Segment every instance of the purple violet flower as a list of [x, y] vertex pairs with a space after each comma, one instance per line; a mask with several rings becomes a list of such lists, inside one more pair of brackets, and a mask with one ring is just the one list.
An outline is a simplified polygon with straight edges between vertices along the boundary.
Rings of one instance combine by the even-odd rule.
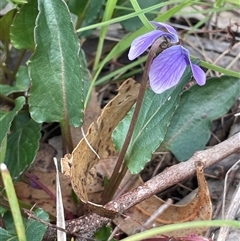
[[[187, 66], [190, 65], [194, 77], [196, 81], [199, 85], [204, 85], [206, 81], [206, 77], [204, 72], [199, 66], [192, 63], [190, 59], [189, 51], [185, 48], [179, 45], [174, 45], [162, 51], [153, 61], [150, 67], [149, 75], [150, 85], [152, 89], [155, 93], [159, 94], [170, 88], [174, 86], [179, 82], [184, 71]], [[131, 61], [136, 58], [146, 51], [158, 38], [163, 37], [167, 38], [173, 45], [179, 42], [176, 30], [171, 26], [166, 24], [155, 22], [151, 22], [156, 28], [156, 29], [137, 38], [132, 42], [129, 52], [128, 56]]]

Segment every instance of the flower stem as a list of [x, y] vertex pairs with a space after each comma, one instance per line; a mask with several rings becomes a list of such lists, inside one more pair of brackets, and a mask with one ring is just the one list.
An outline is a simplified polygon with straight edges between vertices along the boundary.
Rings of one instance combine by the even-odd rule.
[[162, 41], [161, 39], [158, 39], [152, 46], [149, 52], [145, 67], [142, 78], [139, 93], [137, 98], [136, 105], [126, 137], [122, 148], [119, 154], [119, 156], [116, 165], [112, 174], [109, 181], [109, 184], [105, 189], [102, 196], [102, 204], [105, 204], [111, 200], [120, 183], [125, 175], [127, 171], [127, 163], [124, 159], [126, 153], [132, 137], [135, 125], [136, 125], [138, 117], [143, 100], [148, 81], [148, 73], [152, 62], [156, 52], [159, 47], [159, 46]]

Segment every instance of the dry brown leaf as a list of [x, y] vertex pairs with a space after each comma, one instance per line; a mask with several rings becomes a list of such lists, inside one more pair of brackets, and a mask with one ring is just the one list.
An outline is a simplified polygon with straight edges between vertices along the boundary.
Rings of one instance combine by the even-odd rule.
[[[154, 224], [155, 227], [164, 225], [169, 224], [178, 223], [197, 220], [211, 220], [212, 212], [212, 208], [210, 196], [207, 184], [204, 175], [202, 161], [196, 164], [197, 177], [198, 181], [198, 191], [196, 195], [192, 201], [185, 205], [172, 205], [160, 215], [159, 215]], [[156, 196], [153, 196], [149, 198], [130, 209], [126, 212], [124, 214], [129, 217], [127, 221], [122, 217], [117, 217], [114, 221], [123, 231], [129, 235], [134, 233], [141, 228], [141, 225], [145, 223], [152, 214], [165, 202], [161, 199]], [[170, 233], [167, 235], [176, 236], [186, 236], [192, 234], [202, 235], [206, 230], [206, 228], [198, 228], [194, 229], [187, 229]], [[142, 184], [142, 180], [138, 179], [131, 188], [137, 187]]]
[[[99, 156], [101, 159], [116, 155], [117, 153], [113, 145], [111, 137], [112, 132], [130, 109], [135, 102], [139, 91], [139, 85], [132, 79], [128, 79], [120, 86], [118, 95], [106, 105], [96, 123], [92, 123], [88, 130], [86, 138], [91, 146]], [[87, 203], [90, 208], [95, 212], [103, 216], [113, 217], [116, 213], [110, 210], [106, 210], [100, 205], [96, 205], [89, 201], [88, 192], [88, 187], [91, 182], [92, 168], [99, 160], [97, 156], [90, 148], [85, 139], [82, 139], [74, 150], [70, 158], [62, 158], [63, 164], [63, 173], [69, 171], [64, 169], [66, 167], [71, 166], [71, 172], [70, 170], [72, 186], [75, 192], [81, 200], [82, 202]]]
[[[41, 144], [34, 162], [30, 169], [28, 173], [37, 177], [38, 181], [42, 183], [45, 186], [55, 195], [56, 191], [55, 185], [56, 177], [56, 171], [53, 162], [53, 158], [55, 155], [55, 149], [49, 144], [45, 143]], [[56, 212], [56, 204], [54, 199], [49, 196], [46, 192], [40, 189], [37, 189], [28, 184], [24, 182], [20, 182], [15, 184], [15, 188], [18, 198], [23, 202], [32, 205], [37, 204], [37, 206], [42, 208], [46, 211], [55, 216]], [[63, 201], [65, 209], [69, 211], [73, 214], [77, 214], [76, 206], [72, 199], [72, 193], [71, 184], [68, 178], [59, 172], [61, 181], [61, 187], [63, 195]]]

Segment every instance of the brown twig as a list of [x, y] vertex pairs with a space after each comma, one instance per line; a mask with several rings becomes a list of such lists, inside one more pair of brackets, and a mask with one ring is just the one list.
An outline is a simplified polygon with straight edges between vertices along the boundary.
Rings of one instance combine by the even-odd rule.
[[[124, 213], [128, 209], [146, 199], [151, 196], [168, 188], [194, 175], [196, 171], [195, 164], [196, 161], [200, 161], [204, 163], [205, 168], [210, 166], [214, 164], [228, 156], [240, 150], [239, 139], [240, 141], [240, 133], [235, 134], [235, 135], [213, 147], [206, 150], [196, 152], [188, 161], [180, 163], [166, 169], [161, 173], [151, 179], [142, 185], [130, 191], [105, 205], [106, 208], [113, 210], [119, 213]], [[77, 233], [83, 236], [91, 238], [94, 233], [100, 228], [105, 225], [112, 220], [100, 216], [96, 214], [89, 214], [89, 215], [81, 217], [77, 219], [66, 221], [66, 229], [71, 233]], [[53, 240], [56, 236], [56, 229], [49, 227], [46, 233], [45, 240]], [[76, 239], [79, 241], [84, 239]]]

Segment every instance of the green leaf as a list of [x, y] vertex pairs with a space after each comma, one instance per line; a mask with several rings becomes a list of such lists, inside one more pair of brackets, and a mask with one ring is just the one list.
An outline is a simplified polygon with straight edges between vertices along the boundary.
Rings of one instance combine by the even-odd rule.
[[[47, 226], [34, 219], [24, 219], [27, 240], [41, 241], [47, 228]], [[4, 221], [6, 230], [1, 228], [0, 229], [0, 233], [1, 241], [18, 241], [18, 239], [16, 235], [16, 231], [11, 213], [7, 212], [4, 216]], [[41, 209], [39, 208], [34, 211], [34, 216], [44, 221], [49, 222], [49, 218], [48, 214]]]
[[[125, 160], [128, 164], [128, 167], [131, 173], [136, 174], [140, 172], [151, 158], [152, 153], [159, 147], [161, 143], [164, 139], [166, 133], [171, 119], [179, 103], [182, 90], [185, 85], [190, 79], [192, 74], [191, 69], [187, 67], [178, 85], [166, 91], [161, 94], [155, 94], [152, 90], [148, 89], [145, 93], [144, 98], [139, 115], [134, 131], [132, 138], [125, 156]], [[122, 147], [124, 141], [129, 127], [133, 112], [133, 107], [130, 112], [126, 116], [118, 125], [114, 131], [112, 137], [116, 148], [119, 152]]]
[[[30, 119], [30, 120], [21, 124], [22, 126], [17, 129], [12, 133], [8, 137], [7, 149], [6, 154], [5, 162], [4, 162], [7, 166], [9, 170], [14, 181], [20, 178], [23, 174], [29, 167], [34, 160], [39, 144], [39, 140], [41, 136], [40, 129], [41, 131], [41, 125], [35, 122], [34, 120]], [[15, 118], [16, 119], [19, 117]]]
[[0, 85], [0, 93], [4, 95], [8, 95], [12, 93], [21, 92], [27, 91], [29, 87], [30, 83], [29, 74], [28, 76], [28, 71], [27, 67], [21, 65], [16, 76], [16, 81], [13, 86], [5, 85]]
[[171, 124], [166, 135], [163, 146], [173, 153], [179, 161], [184, 161], [190, 158], [194, 153], [196, 151], [204, 149], [210, 137], [210, 130], [212, 125], [211, 121], [225, 114], [231, 107], [239, 94], [240, 79], [223, 75], [222, 77], [208, 79], [206, 84], [201, 87], [196, 85], [183, 93], [180, 104], [172, 119]]
[[84, 17], [84, 13], [85, 13], [88, 6], [89, 6], [90, 2], [89, 0], [81, 0], [83, 1], [75, 0], [69, 0], [68, 3], [69, 10], [73, 13], [78, 16], [80, 16]]
[[[76, 29], [84, 26], [88, 26], [91, 24], [95, 22], [99, 22], [99, 19], [101, 19], [99, 12], [103, 11], [102, 3], [106, 1], [106, 0], [91, 1], [87, 0], [80, 0], [82, 1], [76, 0], [69, 0], [68, 2], [68, 6], [71, 13], [75, 14], [77, 17], [75, 23], [75, 27]], [[93, 29], [89, 31], [86, 31], [83, 33], [77, 35], [85, 38], [92, 34]]]
[[0, 233], [1, 241], [11, 241], [9, 240], [13, 241], [17, 241], [18, 239], [17, 240], [17, 235], [14, 235], [12, 234], [8, 231], [0, 227]]
[[37, 2], [36, 0], [29, 0], [28, 3], [23, 5], [20, 10], [16, 15], [14, 19], [10, 30], [11, 40], [15, 48], [20, 49], [29, 49], [33, 51], [35, 46], [34, 41], [34, 33], [35, 21], [38, 13]]
[[[99, 241], [104, 241], [108, 240], [112, 232], [112, 228], [108, 226], [104, 226], [99, 230], [97, 231], [95, 235], [95, 239]], [[111, 239], [111, 241], [116, 241], [116, 239]]]
[[12, 122], [14, 117], [22, 108], [25, 102], [25, 98], [23, 97], [18, 97], [15, 101], [15, 107], [10, 111], [6, 111], [0, 110], [0, 126], [1, 124], [0, 133], [0, 147], [2, 144], [2, 142], [5, 137], [10, 129], [11, 123]]
[[[0, 207], [0, 215], [3, 216], [8, 210], [5, 208], [1, 206]], [[3, 187], [0, 187], [0, 191], [3, 192]]]
[[[15, 236], [16, 232], [16, 228], [15, 227], [13, 218], [12, 214], [10, 210], [8, 210], [4, 213], [3, 217], [4, 225], [5, 225], [5, 229], [11, 234]], [[6, 194], [4, 194], [4, 195], [7, 199]]]
[[83, 26], [86, 26], [94, 22], [94, 19], [96, 23], [96, 21], [99, 16], [102, 11], [103, 13], [103, 7], [105, 3], [106, 5], [106, 0], [99, 0], [97, 1], [89, 1], [89, 5], [84, 16], [84, 19]]
[[64, 122], [68, 121], [72, 126], [77, 127], [82, 124], [83, 114], [83, 82], [81, 62], [79, 58], [80, 45], [74, 30], [69, 11], [65, 3], [61, 0], [48, 0], [50, 1], [39, 0], [39, 14], [37, 18], [35, 32], [35, 40], [36, 48], [29, 64], [29, 72], [32, 82], [32, 86], [29, 97], [30, 113], [32, 117], [35, 121], [40, 123], [45, 122]]
[[14, 16], [16, 12], [16, 9], [13, 9], [11, 10], [4, 15], [0, 20], [0, 40], [4, 41], [8, 43], [10, 42], [10, 29]]
[[[26, 230], [27, 241], [28, 240], [41, 241], [47, 229], [47, 226], [43, 224], [38, 221], [33, 219], [29, 219], [25, 226]], [[34, 211], [34, 216], [44, 221], [49, 222], [49, 218], [48, 214], [41, 209], [38, 209]]]
[[87, 0], [80, 0], [82, 1], [76, 0], [70, 0], [68, 4], [69, 8], [69, 10], [73, 13], [78, 16], [79, 19], [83, 22], [84, 22], [83, 26], [93, 23], [93, 21], [97, 18], [99, 13], [102, 9], [102, 7], [104, 3], [106, 0], [91, 1]]

